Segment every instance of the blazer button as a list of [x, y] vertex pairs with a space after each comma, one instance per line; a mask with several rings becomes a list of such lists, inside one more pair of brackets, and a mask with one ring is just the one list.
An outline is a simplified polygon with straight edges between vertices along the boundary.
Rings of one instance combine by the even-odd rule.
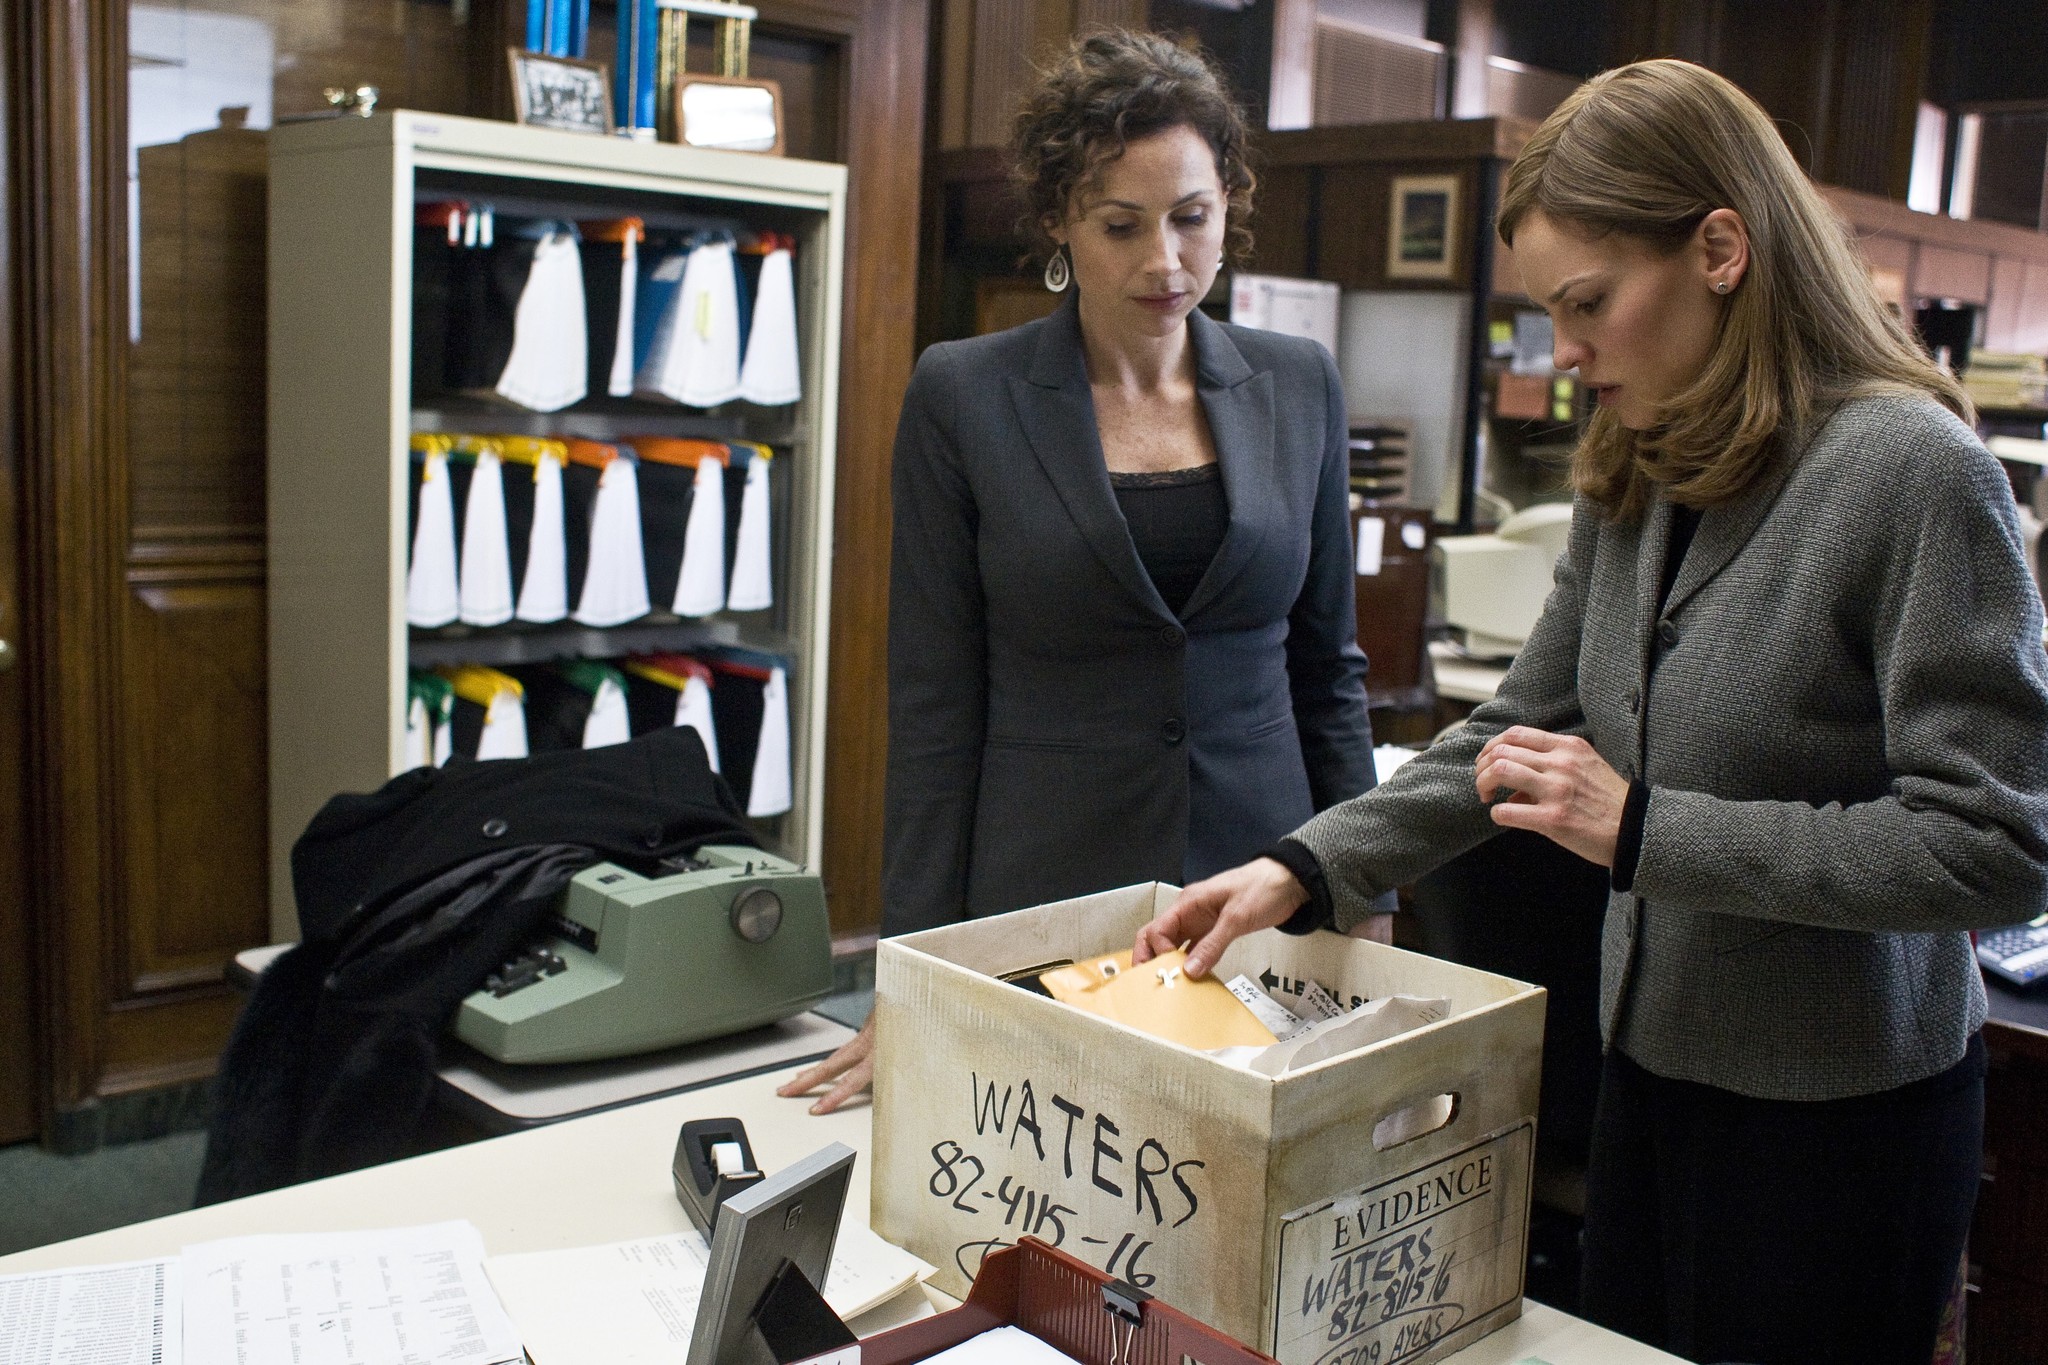
[[1667, 647], [1674, 646], [1679, 638], [1679, 632], [1674, 622], [1668, 619], [1659, 622], [1657, 629], [1658, 639]]
[[1162, 725], [1161, 731], [1164, 741], [1169, 745], [1177, 745], [1183, 742], [1186, 734], [1186, 727], [1184, 722], [1178, 718], [1167, 719]]
[[1631, 714], [1640, 715], [1642, 707], [1642, 694], [1640, 689], [1633, 689], [1630, 694], [1628, 704]]
[[1179, 625], [1169, 625], [1161, 628], [1160, 633], [1160, 638], [1163, 644], [1170, 648], [1178, 648], [1186, 642], [1186, 633]]
[[487, 820], [480, 830], [485, 837], [494, 839], [501, 837], [507, 833], [509, 827], [507, 822], [501, 818], [494, 817]]

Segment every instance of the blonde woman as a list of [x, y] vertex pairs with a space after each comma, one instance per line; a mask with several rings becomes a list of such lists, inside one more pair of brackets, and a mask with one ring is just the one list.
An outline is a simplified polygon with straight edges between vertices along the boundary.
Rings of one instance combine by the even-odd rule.
[[1602, 962], [1605, 1063], [1587, 1190], [1584, 1309], [1597, 1320], [1690, 1358], [1792, 1365], [1926, 1365], [1957, 1270], [1981, 1168], [1984, 994], [1965, 930], [2028, 919], [2048, 902], [2048, 663], [2011, 495], [1953, 380], [1929, 364], [1877, 299], [1851, 244], [1760, 108], [1724, 79], [1680, 61], [1652, 61], [1611, 71], [1583, 86], [1546, 121], [1509, 173], [1499, 221], [1531, 296], [1553, 315], [1558, 366], [1576, 370], [1600, 403], [1576, 455], [1574, 528], [1542, 619], [1492, 704], [1380, 788], [1313, 818], [1262, 858], [1193, 886], [1138, 938], [1139, 956], [1194, 938], [1189, 971], [1212, 964], [1231, 938], [1255, 928], [1348, 927], [1381, 894], [1505, 828], [1534, 830], [1612, 871]]

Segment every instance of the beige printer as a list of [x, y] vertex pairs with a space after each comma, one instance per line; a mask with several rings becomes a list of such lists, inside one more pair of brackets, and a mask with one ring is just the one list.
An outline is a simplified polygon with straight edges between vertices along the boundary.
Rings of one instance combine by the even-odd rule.
[[1568, 503], [1536, 504], [1505, 519], [1494, 534], [1438, 538], [1431, 551], [1441, 591], [1444, 619], [1464, 634], [1466, 652], [1477, 657], [1511, 657], [1519, 650], [1539, 617], [1553, 583], [1554, 564], [1568, 543], [1572, 508]]

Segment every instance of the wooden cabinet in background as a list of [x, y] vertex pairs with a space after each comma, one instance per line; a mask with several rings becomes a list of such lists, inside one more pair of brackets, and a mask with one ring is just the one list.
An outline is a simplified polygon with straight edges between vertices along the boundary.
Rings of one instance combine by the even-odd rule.
[[[121, 0], [9, 6], [0, 34], [7, 129], [6, 351], [12, 358], [0, 452], [0, 547], [21, 528], [20, 610], [0, 623], [21, 664], [0, 680], [0, 771], [24, 790], [0, 796], [7, 817], [28, 824], [19, 868], [0, 829], [0, 873], [19, 897], [0, 911], [0, 951], [32, 965], [26, 986], [0, 969], [0, 1086], [33, 1051], [32, 1104], [0, 1100], [0, 1113], [37, 1115], [44, 1141], [59, 1148], [91, 1146], [117, 1130], [107, 1100], [130, 1095], [144, 1128], [160, 1120], [155, 1089], [208, 1077], [237, 1003], [219, 976], [231, 949], [266, 938], [265, 602], [262, 193], [235, 164], [234, 136], [141, 152], [140, 301], [130, 299], [130, 6]], [[855, 936], [879, 921], [889, 460], [898, 402], [911, 370], [929, 11], [927, 0], [761, 0], [753, 69], [783, 83], [792, 153], [847, 163], [860, 190], [847, 208], [843, 382], [834, 537], [831, 733], [825, 800], [835, 819], [822, 856], [836, 933]], [[385, 105], [489, 116], [509, 107], [504, 47], [523, 29], [524, 6], [497, 0], [243, 0], [230, 8], [270, 26], [276, 50], [260, 67], [273, 115], [314, 109], [324, 85], [378, 84]], [[181, 323], [132, 338], [132, 303], [150, 320], [158, 287], [185, 291]], [[38, 1026], [21, 1027], [14, 1012], [33, 1000]], [[8, 748], [18, 706], [23, 753]]]
[[1434, 694], [1428, 679], [1424, 640], [1429, 584], [1428, 551], [1432, 516], [1428, 509], [1383, 505], [1369, 505], [1353, 514], [1354, 544], [1358, 548], [1355, 579], [1357, 635], [1369, 662], [1368, 693], [1372, 706], [1399, 709], [1427, 708]]
[[1983, 1030], [1989, 1056], [1986, 1092], [1984, 1176], [1969, 1245], [1969, 1286], [1966, 1349], [1968, 1365], [2038, 1365], [2048, 1354], [2048, 1031], [1992, 1020]]

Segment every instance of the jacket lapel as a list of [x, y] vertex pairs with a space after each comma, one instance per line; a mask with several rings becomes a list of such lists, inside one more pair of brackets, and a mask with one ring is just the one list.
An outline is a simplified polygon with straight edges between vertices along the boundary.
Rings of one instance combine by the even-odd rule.
[[1266, 532], [1276, 499], [1274, 460], [1274, 404], [1272, 374], [1268, 371], [1253, 372], [1225, 330], [1198, 310], [1189, 317], [1190, 339], [1195, 348], [1198, 391], [1218, 454], [1228, 506], [1227, 531], [1217, 553], [1184, 606], [1181, 617], [1188, 620], [1219, 596], [1250, 563]]
[[[1780, 459], [1736, 500], [1705, 510], [1662, 614], [1668, 616], [1675, 614], [1686, 601], [1725, 567], [1743, 547], [1772, 508], [1790, 472], [1792, 461]], [[1667, 530], [1670, 508], [1665, 504]]]
[[1673, 519], [1673, 505], [1660, 494], [1653, 499], [1644, 515], [1639, 538], [1633, 637], [1637, 642], [1636, 674], [1639, 680], [1647, 678], [1652, 656], [1651, 643], [1659, 609], [1658, 595], [1662, 577], [1661, 571], [1669, 543]]
[[1109, 481], [1087, 376], [1075, 296], [1071, 295], [1042, 325], [1029, 374], [1008, 381], [1020, 423], [1035, 455], [1081, 535], [1112, 576], [1162, 618], [1171, 616], [1139, 560]]

